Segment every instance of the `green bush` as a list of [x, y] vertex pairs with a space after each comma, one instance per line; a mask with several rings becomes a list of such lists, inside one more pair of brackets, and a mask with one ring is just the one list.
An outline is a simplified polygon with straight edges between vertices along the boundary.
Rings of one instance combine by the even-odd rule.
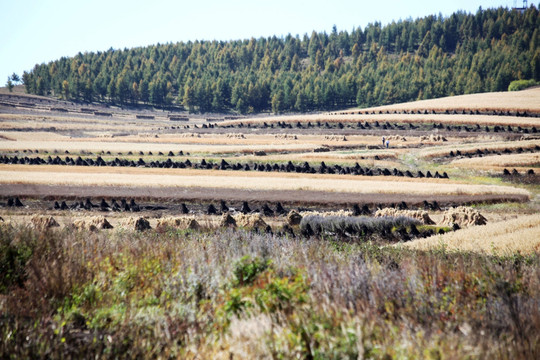
[[252, 258], [246, 255], [239, 260], [235, 265], [233, 270], [235, 278], [234, 285], [237, 286], [243, 286], [251, 284], [256, 279], [258, 275], [264, 271], [269, 267], [270, 263], [269, 261], [258, 258], [250, 259]]
[[508, 88], [508, 91], [518, 91], [534, 86], [539, 84], [533, 79], [529, 79], [531, 80], [516, 80], [511, 82]]
[[14, 239], [14, 229], [4, 228], [0, 228], [0, 293], [4, 293], [12, 286], [22, 286], [26, 276], [25, 268], [28, 261], [32, 255], [34, 247], [34, 241], [32, 232], [21, 230], [19, 239]]

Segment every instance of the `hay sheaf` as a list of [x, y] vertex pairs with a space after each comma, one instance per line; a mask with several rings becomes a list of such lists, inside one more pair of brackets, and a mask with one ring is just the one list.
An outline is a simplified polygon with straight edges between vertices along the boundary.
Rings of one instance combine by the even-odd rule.
[[273, 136], [277, 139], [294, 140], [298, 140], [297, 135], [287, 134], [277, 134]]
[[227, 133], [226, 136], [227, 138], [240, 139], [246, 139], [245, 135], [241, 133]]
[[199, 223], [192, 217], [166, 217], [157, 220], [156, 228], [167, 228], [172, 227], [184, 230], [191, 229], [200, 229]]
[[420, 139], [421, 142], [427, 141], [432, 142], [446, 142], [447, 140], [446, 138], [438, 134], [437, 135], [433, 134], [428, 135], [430, 136], [421, 136]]
[[121, 226], [122, 226], [129, 229], [130, 228], [134, 230], [141, 231], [143, 231], [151, 228], [149, 221], [146, 218], [142, 217], [134, 218], [136, 217], [132, 217], [125, 219], [121, 222]]
[[435, 223], [429, 216], [428, 212], [421, 210], [400, 210], [392, 208], [386, 208], [375, 211], [375, 217], [398, 217], [403, 216], [415, 219], [421, 221], [425, 225], [434, 225]]
[[201, 134], [195, 133], [183, 133], [178, 135], [180, 136], [178, 137], [185, 138], [191, 138], [189, 137], [201, 138]]
[[237, 225], [241, 227], [250, 228], [266, 228], [267, 226], [266, 222], [263, 220], [260, 214], [237, 214], [233, 216], [233, 217], [236, 222]]
[[287, 221], [288, 225], [293, 226], [299, 225], [302, 219], [302, 215], [301, 215], [297, 212], [295, 210], [291, 210], [288, 214], [287, 217]]
[[77, 229], [82, 230], [88, 230], [92, 231], [104, 229], [112, 229], [113, 227], [104, 216], [96, 216], [92, 217], [77, 219], [73, 222], [73, 226]]
[[35, 215], [31, 217], [31, 222], [34, 227], [35, 228], [39, 230], [45, 230], [54, 227], [58, 227], [60, 226], [56, 220], [51, 216], [41, 215]]
[[386, 136], [386, 140], [393, 141], [401, 141], [406, 142], [407, 140], [406, 138], [400, 135], [392, 135], [387, 137]]
[[487, 219], [478, 211], [469, 207], [462, 206], [455, 208], [451, 208], [444, 213], [443, 219], [441, 223], [447, 225], [451, 225], [456, 224], [462, 227], [466, 227], [478, 225], [484, 225], [487, 223]]
[[324, 138], [325, 140], [336, 141], [347, 141], [347, 138], [343, 135], [325, 135]]
[[222, 227], [235, 227], [237, 226], [237, 222], [228, 212], [223, 214], [220, 220], [219, 226]]

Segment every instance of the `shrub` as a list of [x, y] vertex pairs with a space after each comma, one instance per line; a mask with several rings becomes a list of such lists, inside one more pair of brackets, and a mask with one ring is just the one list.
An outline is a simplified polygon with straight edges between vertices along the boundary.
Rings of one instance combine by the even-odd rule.
[[265, 270], [270, 266], [270, 261], [261, 259], [257, 257], [253, 259], [247, 255], [235, 263], [233, 272], [235, 279], [233, 283], [236, 286], [242, 286], [251, 284], [257, 277], [261, 273]]
[[534, 86], [538, 84], [534, 79], [530, 79], [528, 80], [517, 80], [513, 81], [509, 84], [508, 91], [518, 91]]
[[[26, 273], [25, 268], [27, 263], [32, 256], [35, 245], [35, 233], [28, 229], [16, 229], [5, 226], [0, 226], [0, 293], [4, 293], [12, 286], [21, 286], [26, 278]], [[15, 238], [15, 233], [19, 234]]]

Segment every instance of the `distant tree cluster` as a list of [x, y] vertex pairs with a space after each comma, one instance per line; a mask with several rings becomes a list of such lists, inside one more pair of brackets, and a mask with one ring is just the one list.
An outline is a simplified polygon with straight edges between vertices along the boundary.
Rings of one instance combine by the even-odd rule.
[[9, 92], [12, 92], [15, 85], [19, 85], [21, 81], [21, 79], [19, 75], [15, 73], [14, 73], [10, 76], [8, 76], [6, 84], [7, 89], [8, 87]]
[[327, 110], [358, 105], [362, 107], [453, 95], [491, 91], [506, 91], [511, 81], [522, 79], [540, 80], [540, 18], [538, 8], [532, 6], [522, 13], [504, 8], [480, 10], [475, 14], [458, 12], [448, 17], [430, 16], [414, 20], [394, 22], [384, 27], [379, 23], [369, 24], [365, 29], [357, 28], [350, 32], [333, 29], [330, 34], [313, 31], [312, 35], [263, 38], [238, 41], [198, 41], [83, 54], [35, 66], [33, 70], [23, 74], [22, 79], [29, 93], [41, 95], [49, 94], [76, 101], [98, 101], [125, 105], [142, 103], [157, 106], [181, 105], [191, 112], [225, 112], [253, 113], [269, 111], [276, 113]]

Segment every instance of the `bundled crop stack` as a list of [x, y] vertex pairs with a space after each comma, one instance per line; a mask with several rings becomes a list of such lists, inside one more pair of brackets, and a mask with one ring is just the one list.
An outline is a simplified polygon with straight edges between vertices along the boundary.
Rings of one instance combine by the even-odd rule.
[[195, 230], [200, 228], [199, 223], [192, 217], [166, 217], [157, 220], [156, 228], [168, 228], [172, 227], [184, 230], [189, 229], [193, 229]]
[[266, 223], [262, 218], [260, 214], [243, 214], [239, 213], [241, 214], [234, 215], [234, 219], [237, 225], [242, 227], [249, 228], [265, 228], [268, 226]]
[[292, 226], [299, 225], [302, 220], [302, 216], [297, 212], [293, 210], [292, 210], [288, 213], [287, 217], [287, 221], [288, 225]]
[[442, 222], [444, 224], [451, 225], [456, 224], [462, 227], [468, 227], [478, 225], [484, 225], [487, 223], [487, 219], [476, 210], [469, 207], [460, 206], [460, 207], [448, 209], [445, 213]]
[[375, 217], [399, 217], [403, 216], [415, 219], [419, 221], [425, 225], [432, 225], [436, 223], [429, 217], [428, 211], [418, 210], [402, 210], [391, 208], [385, 208], [376, 211]]
[[60, 226], [57, 222], [52, 216], [39, 215], [35, 215], [31, 218], [31, 222], [34, 227], [38, 230], [45, 230], [54, 227], [58, 227]]
[[219, 224], [220, 227], [236, 227], [237, 225], [236, 220], [228, 213], [224, 213], [222, 216], [222, 217]]
[[137, 218], [131, 217], [126, 219], [120, 224], [124, 227], [139, 231], [143, 231], [147, 230], [152, 228], [151, 227], [149, 221], [143, 217], [142, 217]]
[[430, 136], [421, 136], [420, 139], [421, 142], [446, 142], [447, 140], [446, 138], [438, 134], [437, 135], [433, 134], [428, 135]]
[[104, 229], [112, 229], [113, 227], [104, 216], [94, 216], [96, 217], [91, 217], [80, 219], [78, 219], [73, 222], [73, 226], [77, 229], [82, 230], [87, 230], [94, 231]]

